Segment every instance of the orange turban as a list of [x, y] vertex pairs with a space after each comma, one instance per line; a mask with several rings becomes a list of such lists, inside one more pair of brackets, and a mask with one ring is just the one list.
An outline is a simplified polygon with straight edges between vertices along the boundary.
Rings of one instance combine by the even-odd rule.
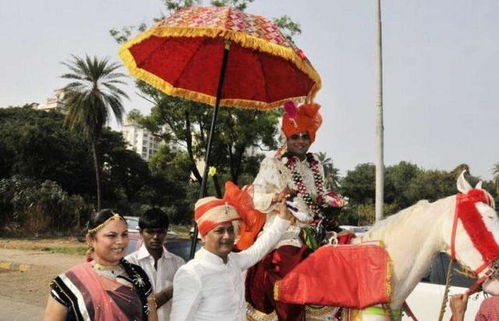
[[243, 250], [252, 245], [265, 222], [266, 215], [260, 212], [254, 208], [252, 197], [246, 188], [241, 189], [232, 182], [227, 181], [225, 185], [225, 192], [223, 200], [215, 197], [206, 197], [198, 200], [195, 205], [195, 219], [200, 233], [203, 237], [210, 231], [219, 225], [236, 220], [241, 220], [240, 227], [240, 234], [238, 242], [236, 246], [238, 250]]
[[235, 220], [239, 220], [240, 218], [236, 210], [233, 206], [229, 205], [227, 201], [210, 196], [198, 200], [195, 205], [195, 220], [198, 226], [198, 230], [203, 237], [211, 230], [220, 225]]
[[310, 137], [310, 141], [312, 144], [315, 140], [316, 132], [320, 126], [322, 122], [322, 118], [319, 113], [320, 105], [313, 103], [311, 104], [305, 104], [297, 108], [295, 117], [294, 118], [287, 113], [284, 113], [282, 121], [282, 126], [281, 128], [287, 138], [292, 135], [297, 134], [303, 132], [308, 132]]

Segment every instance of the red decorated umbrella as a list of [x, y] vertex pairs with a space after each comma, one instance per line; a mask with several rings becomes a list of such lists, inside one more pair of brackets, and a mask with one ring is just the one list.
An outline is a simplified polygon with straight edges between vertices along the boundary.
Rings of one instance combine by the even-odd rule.
[[180, 10], [159, 22], [153, 27], [123, 45], [119, 54], [132, 75], [159, 89], [167, 94], [215, 106], [212, 120], [205, 159], [205, 168], [201, 188], [200, 197], [204, 197], [206, 188], [206, 180], [213, 133], [219, 106], [248, 108], [264, 110], [280, 107], [285, 101], [292, 100], [299, 102], [312, 99], [321, 86], [320, 77], [304, 54], [280, 32], [279, 27], [266, 18], [245, 13], [231, 7], [189, 7]]

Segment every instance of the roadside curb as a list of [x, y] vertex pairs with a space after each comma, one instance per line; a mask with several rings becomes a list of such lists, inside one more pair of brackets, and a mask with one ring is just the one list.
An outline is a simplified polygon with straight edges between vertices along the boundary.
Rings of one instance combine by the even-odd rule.
[[18, 263], [6, 261], [0, 261], [0, 269], [12, 271], [26, 272], [30, 270], [31, 269], [31, 265], [22, 263]]

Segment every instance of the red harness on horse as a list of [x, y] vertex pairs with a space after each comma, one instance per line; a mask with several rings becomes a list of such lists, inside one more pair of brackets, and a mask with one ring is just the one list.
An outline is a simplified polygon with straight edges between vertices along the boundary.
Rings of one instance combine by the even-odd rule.
[[458, 221], [459, 219], [475, 247], [481, 255], [484, 263], [472, 272], [477, 276], [485, 269], [489, 268], [485, 275], [478, 279], [478, 281], [470, 287], [469, 292], [472, 293], [476, 292], [484, 281], [488, 278], [493, 271], [490, 268], [493, 262], [499, 258], [499, 246], [495, 240], [494, 235], [487, 228], [479, 212], [476, 207], [476, 203], [480, 202], [489, 205], [492, 203], [490, 198], [484, 190], [474, 189], [465, 194], [456, 194], [456, 205], [453, 223], [450, 246], [452, 260], [456, 261], [455, 242]]

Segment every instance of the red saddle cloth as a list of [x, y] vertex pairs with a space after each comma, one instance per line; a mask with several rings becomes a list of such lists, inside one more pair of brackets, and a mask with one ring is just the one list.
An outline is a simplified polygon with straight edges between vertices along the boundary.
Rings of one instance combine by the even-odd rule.
[[328, 306], [339, 306], [358, 309], [377, 304], [386, 303], [390, 301], [391, 288], [390, 283], [391, 274], [389, 256], [385, 249], [376, 243], [366, 243], [358, 245], [323, 246], [298, 265], [280, 281], [276, 282], [274, 289], [275, 299], [286, 303]]

